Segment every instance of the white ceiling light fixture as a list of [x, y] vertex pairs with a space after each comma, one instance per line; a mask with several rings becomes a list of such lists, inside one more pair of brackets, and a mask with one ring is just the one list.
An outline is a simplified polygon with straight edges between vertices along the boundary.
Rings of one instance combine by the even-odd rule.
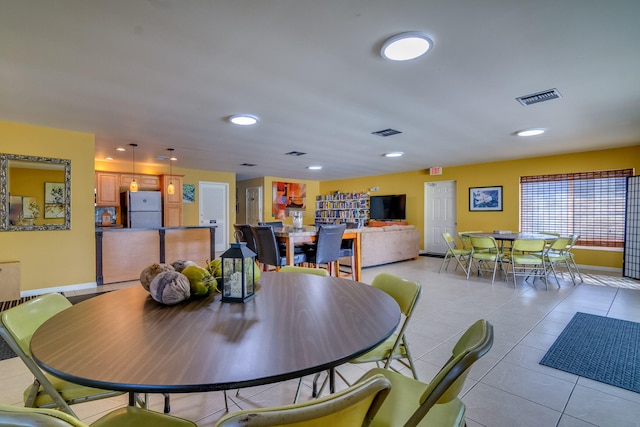
[[318, 165], [310, 165], [312, 166], [307, 166], [307, 169], [312, 170], [321, 170], [322, 168], [322, 166]]
[[427, 53], [433, 47], [433, 42], [428, 35], [422, 32], [405, 32], [393, 36], [385, 41], [381, 50], [381, 56], [386, 59], [394, 61], [405, 61], [415, 59]]
[[250, 126], [256, 124], [259, 120], [258, 116], [247, 114], [238, 114], [234, 115], [232, 115], [229, 119], [231, 123], [242, 126]]
[[402, 152], [388, 152], [390, 153], [385, 153], [384, 156], [390, 158], [396, 157], [400, 157], [404, 155], [404, 153]]
[[542, 128], [532, 128], [530, 129], [526, 129], [516, 132], [516, 135], [526, 137], [531, 136], [535, 136], [540, 135], [546, 132], [546, 129]]

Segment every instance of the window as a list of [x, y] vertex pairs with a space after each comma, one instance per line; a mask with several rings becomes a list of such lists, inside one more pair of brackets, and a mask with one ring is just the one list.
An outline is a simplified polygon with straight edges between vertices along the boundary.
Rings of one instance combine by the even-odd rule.
[[564, 235], [580, 234], [578, 244], [584, 246], [607, 247], [623, 247], [625, 222], [626, 177], [633, 175], [633, 169], [588, 172], [520, 177], [520, 228], [522, 232], [552, 232]]

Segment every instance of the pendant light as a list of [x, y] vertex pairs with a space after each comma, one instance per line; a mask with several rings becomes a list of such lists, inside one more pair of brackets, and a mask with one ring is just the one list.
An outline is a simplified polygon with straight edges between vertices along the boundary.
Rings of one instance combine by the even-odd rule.
[[130, 192], [137, 192], [138, 190], [138, 184], [135, 178], [135, 149], [138, 145], [139, 144], [137, 144], [133, 143], [129, 144], [132, 148], [132, 175], [133, 175], [131, 183], [129, 188]]
[[173, 154], [174, 149], [173, 148], [169, 148], [167, 149], [170, 153], [169, 157], [170, 165], [169, 183], [167, 187], [167, 192], [170, 196], [171, 195], [175, 194], [175, 188], [173, 183], [172, 182], [172, 163], [174, 159]]

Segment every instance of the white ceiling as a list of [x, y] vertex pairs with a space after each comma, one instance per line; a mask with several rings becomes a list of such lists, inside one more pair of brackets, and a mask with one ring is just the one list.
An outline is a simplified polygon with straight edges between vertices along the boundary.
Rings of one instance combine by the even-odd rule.
[[[203, 0], [0, 0], [0, 120], [96, 133], [96, 159], [108, 156], [130, 162], [131, 154], [115, 152], [115, 147], [137, 142], [136, 162], [161, 165], [156, 156], [167, 156], [166, 148], [175, 147], [176, 167], [235, 172], [239, 180], [266, 175], [320, 181], [370, 175], [635, 145], [640, 141], [640, 0]], [[384, 61], [378, 51], [385, 39], [404, 30], [430, 33], [435, 45], [432, 51], [420, 59], [403, 63]], [[563, 98], [525, 107], [514, 98], [557, 87]], [[258, 115], [262, 120], [254, 127], [238, 127], [227, 123], [228, 115], [244, 112]], [[531, 127], [548, 128], [546, 135], [525, 139], [512, 135], [515, 131]], [[371, 133], [388, 127], [403, 132], [385, 139]], [[404, 151], [405, 157], [392, 159], [381, 157], [387, 151]], [[325, 166], [320, 172], [305, 169], [311, 163]], [[308, 154], [294, 158], [283, 154], [294, 150]]]

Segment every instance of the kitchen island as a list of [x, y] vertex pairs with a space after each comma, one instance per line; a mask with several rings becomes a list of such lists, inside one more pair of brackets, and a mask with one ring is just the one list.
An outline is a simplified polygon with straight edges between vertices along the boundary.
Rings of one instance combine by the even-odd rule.
[[204, 266], [206, 261], [215, 259], [215, 226], [211, 227], [194, 226], [192, 227], [167, 227], [146, 229], [136, 228], [96, 227], [96, 281], [97, 285], [134, 280], [138, 280], [143, 269], [154, 263], [172, 263], [177, 260], [190, 260]]

